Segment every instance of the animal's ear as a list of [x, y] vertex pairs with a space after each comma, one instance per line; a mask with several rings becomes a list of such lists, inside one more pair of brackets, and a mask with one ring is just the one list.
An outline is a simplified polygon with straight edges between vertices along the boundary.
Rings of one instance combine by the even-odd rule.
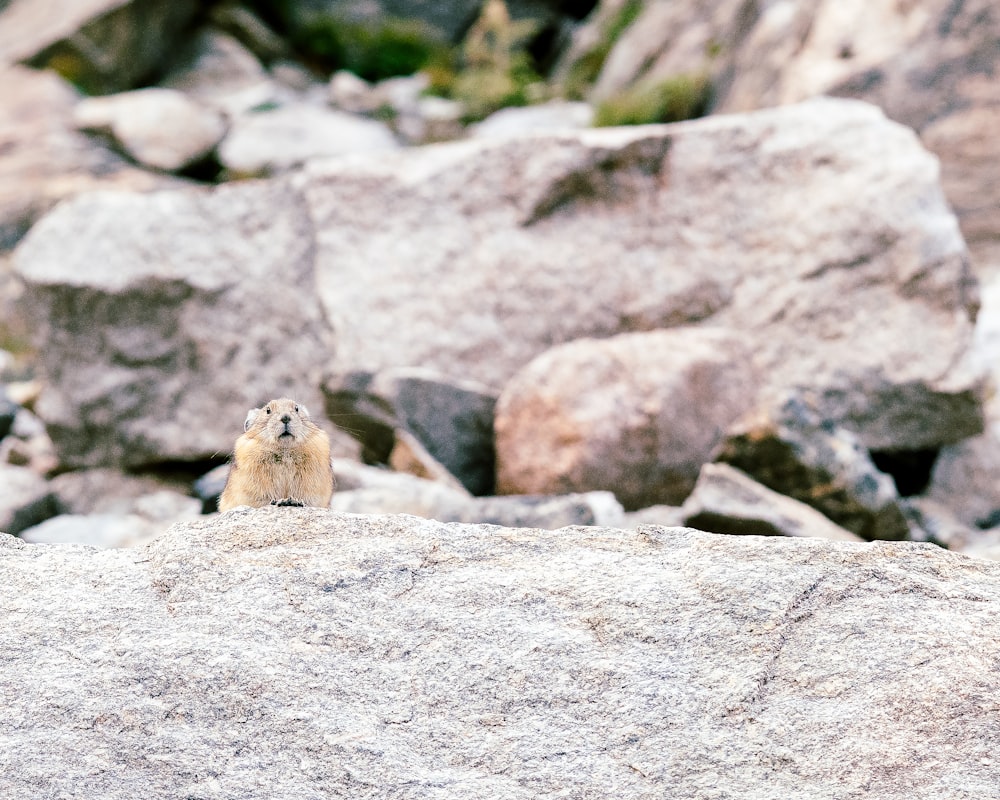
[[251, 409], [248, 413], [244, 423], [244, 431], [247, 432], [260, 412], [260, 409], [256, 409]]

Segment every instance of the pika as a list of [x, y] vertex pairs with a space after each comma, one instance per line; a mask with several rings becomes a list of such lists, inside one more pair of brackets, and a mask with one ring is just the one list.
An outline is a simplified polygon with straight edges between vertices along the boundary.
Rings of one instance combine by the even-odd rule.
[[329, 436], [311, 420], [306, 407], [286, 397], [269, 401], [263, 408], [249, 410], [244, 425], [244, 433], [236, 441], [229, 475], [218, 504], [220, 512], [242, 505], [257, 507], [268, 505], [305, 506], [327, 507], [333, 494], [334, 478], [331, 465]]

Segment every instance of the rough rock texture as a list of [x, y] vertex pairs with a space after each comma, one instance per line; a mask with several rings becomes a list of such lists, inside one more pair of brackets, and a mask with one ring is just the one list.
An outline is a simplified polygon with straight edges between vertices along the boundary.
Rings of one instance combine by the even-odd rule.
[[976, 297], [963, 240], [941, 193], [936, 160], [921, 148], [913, 133], [886, 120], [876, 108], [849, 101], [819, 100], [792, 107], [668, 126], [597, 130], [523, 140], [462, 142], [378, 157], [312, 164], [296, 180], [305, 193], [318, 231], [317, 269], [323, 306], [339, 337], [334, 369], [343, 372], [420, 364], [499, 387], [524, 363], [555, 344], [578, 338], [704, 322], [738, 329], [753, 352], [770, 391], [798, 385], [817, 388], [823, 414], [857, 432], [867, 448], [910, 449], [955, 441], [979, 431], [982, 424], [974, 380], [961, 364], [971, 336]]
[[148, 88], [105, 97], [85, 98], [74, 109], [74, 120], [79, 128], [107, 134], [132, 158], [150, 168], [169, 171], [181, 170], [207, 157], [226, 133], [226, 122], [219, 112], [201, 105], [178, 91], [164, 88]]
[[11, 248], [41, 215], [62, 199], [90, 189], [117, 187], [141, 190], [167, 185], [167, 179], [143, 172], [128, 165], [125, 160], [107, 148], [74, 129], [71, 115], [80, 95], [71, 86], [55, 74], [18, 67], [0, 68], [0, 176], [0, 251]]
[[10, 534], [16, 534], [59, 513], [59, 508], [55, 496], [45, 480], [36, 473], [26, 467], [0, 464], [0, 486], [4, 487], [0, 495], [0, 531]]
[[390, 369], [377, 373], [358, 372], [328, 378], [323, 385], [327, 417], [362, 441], [365, 458], [371, 463], [388, 463], [401, 429], [415, 436], [428, 452], [471, 492], [478, 495], [491, 494], [494, 488], [494, 467], [493, 422], [496, 394], [487, 387], [472, 381], [452, 378], [436, 371], [415, 367]]
[[398, 145], [388, 127], [379, 121], [362, 118], [332, 109], [325, 109], [302, 103], [244, 114], [234, 119], [230, 130], [218, 150], [220, 163], [235, 176], [252, 176], [272, 174], [290, 169], [311, 159], [358, 153], [372, 153], [397, 149]]
[[32, 546], [5, 537], [0, 551], [0, 681], [1, 795], [12, 800], [75, 794], [106, 799], [263, 796], [309, 800], [332, 797], [529, 799], [564, 793], [575, 798], [752, 797], [806, 800], [868, 796], [897, 800], [990, 796], [998, 781], [995, 698], [1000, 686], [995, 644], [1000, 637], [1000, 566], [921, 545], [723, 537], [683, 529], [518, 531], [485, 526], [452, 526], [400, 517], [354, 517], [310, 509], [259, 509], [174, 528], [143, 551], [99, 551], [69, 546]]
[[707, 531], [738, 535], [754, 535], [815, 536], [830, 540], [861, 541], [857, 535], [837, 525], [808, 505], [769, 489], [739, 470], [723, 463], [706, 463], [701, 469], [696, 486], [682, 507], [683, 523]]
[[27, 287], [26, 300], [34, 310], [42, 342], [41, 366], [49, 382], [37, 406], [65, 466], [136, 466], [173, 459], [188, 460], [216, 457], [229, 453], [248, 410], [279, 394], [291, 396], [313, 408], [322, 407], [317, 387], [332, 344], [313, 291], [312, 231], [299, 198], [280, 181], [138, 196], [121, 193], [93, 193], [65, 203], [34, 227], [14, 256]]
[[[917, 130], [925, 144], [942, 159], [944, 186], [978, 262], [1000, 267], [1000, 177], [994, 135], [1000, 122], [1000, 91], [995, 77], [1000, 66], [1000, 12], [994, 0], [925, 0], [916, 3], [893, 0], [791, 0], [784, 2], [748, 3], [741, 0], [722, 0], [710, 4], [647, 2], [638, 18], [621, 36], [606, 59], [592, 94], [600, 100], [638, 81], [655, 81], [702, 73], [712, 77], [711, 108], [716, 112], [729, 113], [794, 102], [822, 94], [847, 95], [877, 103], [892, 118]], [[567, 56], [569, 60], [583, 58], [587, 49], [578, 49]]]
[[620, 335], [603, 340], [583, 339], [556, 347], [532, 361], [507, 384], [497, 403], [495, 424], [498, 492], [502, 494], [555, 493], [600, 489], [613, 491], [626, 509], [633, 510], [660, 503], [680, 504], [694, 485], [700, 466], [708, 460], [727, 428], [753, 405], [757, 381], [751, 365], [752, 355], [735, 333], [720, 329], [686, 328]]
[[855, 436], [822, 420], [810, 407], [807, 398], [793, 394], [780, 407], [752, 413], [732, 427], [715, 455], [716, 460], [730, 464], [771, 489], [812, 506], [843, 527], [867, 539], [901, 539], [907, 534], [908, 526], [899, 502], [899, 496], [892, 477], [878, 470]]
[[37, 67], [50, 67], [92, 95], [129, 89], [154, 76], [161, 70], [179, 37], [197, 13], [199, 5], [195, 0], [13, 0], [0, 14], [0, 63], [25, 62]]

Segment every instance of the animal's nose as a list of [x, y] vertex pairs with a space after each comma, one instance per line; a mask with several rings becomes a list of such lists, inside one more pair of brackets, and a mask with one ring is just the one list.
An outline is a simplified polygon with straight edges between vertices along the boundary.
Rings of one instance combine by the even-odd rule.
[[291, 420], [291, 416], [287, 414], [284, 414], [281, 418], [281, 422], [286, 424], [290, 422]]

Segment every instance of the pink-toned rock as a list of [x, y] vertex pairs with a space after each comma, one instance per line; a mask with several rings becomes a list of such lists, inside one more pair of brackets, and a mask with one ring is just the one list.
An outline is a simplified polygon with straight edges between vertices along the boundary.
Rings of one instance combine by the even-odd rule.
[[726, 330], [689, 328], [620, 335], [604, 340], [585, 339], [556, 347], [531, 362], [507, 384], [498, 402], [495, 422], [499, 492], [511, 494], [549, 494], [602, 489], [613, 491], [627, 510], [682, 501], [694, 485], [699, 469], [720, 441], [726, 428], [753, 403], [756, 386], [751, 355], [738, 335]]

